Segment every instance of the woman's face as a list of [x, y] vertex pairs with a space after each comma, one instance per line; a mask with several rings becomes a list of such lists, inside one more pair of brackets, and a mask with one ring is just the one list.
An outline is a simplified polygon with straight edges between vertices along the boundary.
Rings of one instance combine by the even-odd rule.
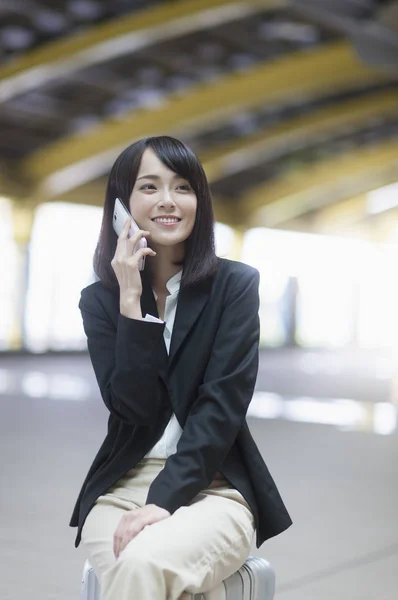
[[[197, 200], [196, 195], [189, 183], [174, 172], [168, 169], [156, 155], [152, 149], [148, 148], [143, 154], [137, 178], [129, 200], [130, 212], [140, 228], [151, 232], [148, 242], [151, 247], [162, 246], [172, 246], [184, 242], [190, 235], [194, 226], [197, 207]], [[172, 219], [171, 223], [159, 221], [154, 219], [165, 215]]]

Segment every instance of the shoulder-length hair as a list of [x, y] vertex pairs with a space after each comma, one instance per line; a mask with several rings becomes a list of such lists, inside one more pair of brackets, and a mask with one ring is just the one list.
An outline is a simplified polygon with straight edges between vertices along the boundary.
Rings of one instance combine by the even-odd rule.
[[108, 288], [119, 288], [118, 281], [111, 265], [111, 261], [115, 253], [118, 238], [113, 228], [113, 212], [116, 197], [121, 198], [127, 207], [138, 173], [143, 153], [148, 148], [152, 149], [165, 166], [189, 182], [197, 197], [197, 208], [194, 226], [190, 235], [185, 241], [185, 251], [183, 260], [173, 264], [183, 266], [180, 288], [188, 287], [198, 284], [214, 275], [218, 268], [219, 260], [215, 252], [214, 227], [215, 222], [209, 185], [201, 163], [192, 150], [182, 142], [169, 136], [159, 136], [140, 139], [126, 148], [115, 161], [110, 173], [106, 190], [103, 216], [99, 238], [94, 254], [93, 263], [94, 272], [103, 285]]

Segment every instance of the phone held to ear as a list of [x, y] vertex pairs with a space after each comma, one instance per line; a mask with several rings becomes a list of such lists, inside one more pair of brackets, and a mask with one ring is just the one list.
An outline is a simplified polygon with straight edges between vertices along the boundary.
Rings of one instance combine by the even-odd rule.
[[[116, 234], [120, 236], [126, 221], [129, 218], [131, 221], [131, 226], [128, 233], [128, 238], [130, 238], [140, 229], [130, 213], [126, 207], [120, 199], [116, 198], [114, 207], [113, 218], [113, 227]], [[141, 248], [147, 248], [147, 242], [145, 238], [141, 237], [136, 245], [134, 249], [134, 253]], [[142, 271], [145, 265], [145, 255], [140, 259], [139, 266], [139, 270]]]

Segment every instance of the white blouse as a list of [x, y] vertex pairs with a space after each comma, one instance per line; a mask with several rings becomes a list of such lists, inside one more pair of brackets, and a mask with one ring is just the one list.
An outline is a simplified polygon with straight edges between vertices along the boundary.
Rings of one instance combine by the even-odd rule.
[[[169, 354], [172, 333], [176, 312], [182, 270], [181, 270], [168, 280], [165, 286], [170, 294], [166, 297], [165, 304], [164, 321], [148, 314], [144, 318], [144, 320], [152, 321], [161, 323], [165, 322], [164, 335], [164, 339], [167, 350]], [[150, 451], [146, 454], [144, 458], [166, 458], [177, 452], [177, 444], [182, 434], [182, 430], [174, 413], [173, 413], [169, 422], [161, 438]], [[157, 299], [157, 293], [153, 290], [156, 301]]]

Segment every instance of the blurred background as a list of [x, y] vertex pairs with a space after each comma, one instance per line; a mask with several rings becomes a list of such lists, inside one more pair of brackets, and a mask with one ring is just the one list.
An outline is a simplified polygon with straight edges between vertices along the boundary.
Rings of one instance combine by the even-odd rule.
[[122, 149], [143, 136], [168, 134], [186, 141], [201, 158], [213, 192], [218, 255], [255, 266], [261, 272], [261, 343], [259, 376], [247, 420], [295, 523], [288, 531], [251, 552], [270, 561], [276, 571], [278, 600], [395, 600], [398, 587], [398, 483], [397, 479], [398, 329], [398, 1], [371, 0], [0, 0], [0, 450], [2, 455], [0, 505], [0, 598], [64, 600], [78, 598], [85, 549], [74, 549], [75, 530], [67, 526], [80, 486], [106, 431], [107, 412], [102, 403], [87, 352], [78, 303], [81, 289], [97, 279], [91, 263], [99, 232], [106, 180], [111, 166]]

